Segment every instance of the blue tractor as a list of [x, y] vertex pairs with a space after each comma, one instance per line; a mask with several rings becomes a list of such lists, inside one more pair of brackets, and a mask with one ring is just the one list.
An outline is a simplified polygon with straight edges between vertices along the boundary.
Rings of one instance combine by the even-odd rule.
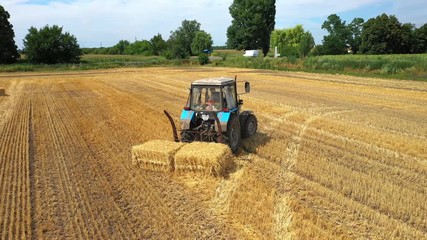
[[[175, 124], [169, 113], [163, 111], [169, 119], [173, 128], [174, 140], [177, 142], [189, 142], [198, 141], [224, 143], [228, 144], [233, 153], [237, 153], [242, 138], [247, 138], [255, 134], [257, 129], [257, 119], [251, 110], [241, 111], [241, 107], [243, 103], [237, 92], [237, 83], [236, 78], [222, 78], [210, 78], [194, 81], [191, 85], [189, 96], [186, 104], [180, 116], [181, 129], [179, 138]], [[245, 93], [250, 93], [250, 83], [245, 81]]]

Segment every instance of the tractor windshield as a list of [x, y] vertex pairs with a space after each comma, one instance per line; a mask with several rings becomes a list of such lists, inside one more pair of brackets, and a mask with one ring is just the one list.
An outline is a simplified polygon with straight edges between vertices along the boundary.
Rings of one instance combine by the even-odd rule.
[[197, 111], [220, 111], [222, 108], [222, 97], [221, 89], [220, 87], [208, 86], [194, 86], [191, 93], [191, 109]]

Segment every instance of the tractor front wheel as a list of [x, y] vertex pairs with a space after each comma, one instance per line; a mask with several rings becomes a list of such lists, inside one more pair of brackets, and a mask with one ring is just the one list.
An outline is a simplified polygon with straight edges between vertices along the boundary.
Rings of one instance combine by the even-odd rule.
[[236, 153], [239, 147], [240, 147], [241, 131], [240, 123], [239, 119], [235, 116], [233, 115], [230, 119], [228, 123], [227, 130], [228, 145], [229, 145], [233, 153]]

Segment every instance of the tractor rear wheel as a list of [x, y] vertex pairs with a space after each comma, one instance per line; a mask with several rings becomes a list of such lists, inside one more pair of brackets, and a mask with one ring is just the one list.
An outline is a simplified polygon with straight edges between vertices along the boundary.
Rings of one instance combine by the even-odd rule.
[[245, 120], [243, 126], [242, 133], [242, 137], [244, 138], [248, 138], [256, 133], [257, 127], [257, 121], [256, 117], [252, 114], [249, 114]]
[[227, 130], [228, 145], [229, 145], [233, 153], [236, 153], [239, 147], [240, 147], [241, 131], [240, 122], [238, 118], [234, 115], [230, 118], [230, 119], [228, 123]]

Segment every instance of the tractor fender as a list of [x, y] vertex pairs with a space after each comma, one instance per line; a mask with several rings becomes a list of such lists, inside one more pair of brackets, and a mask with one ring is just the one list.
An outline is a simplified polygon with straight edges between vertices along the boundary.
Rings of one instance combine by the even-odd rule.
[[180, 117], [181, 126], [181, 130], [189, 130], [190, 128], [190, 123], [194, 115], [194, 111], [187, 110], [183, 110]]
[[[227, 132], [228, 124], [228, 122], [232, 115], [234, 115], [234, 113], [230, 112], [219, 112], [218, 111], [217, 116], [220, 122], [221, 126], [222, 133], [223, 132]], [[215, 130], [218, 131], [220, 130], [218, 128], [215, 124]]]

